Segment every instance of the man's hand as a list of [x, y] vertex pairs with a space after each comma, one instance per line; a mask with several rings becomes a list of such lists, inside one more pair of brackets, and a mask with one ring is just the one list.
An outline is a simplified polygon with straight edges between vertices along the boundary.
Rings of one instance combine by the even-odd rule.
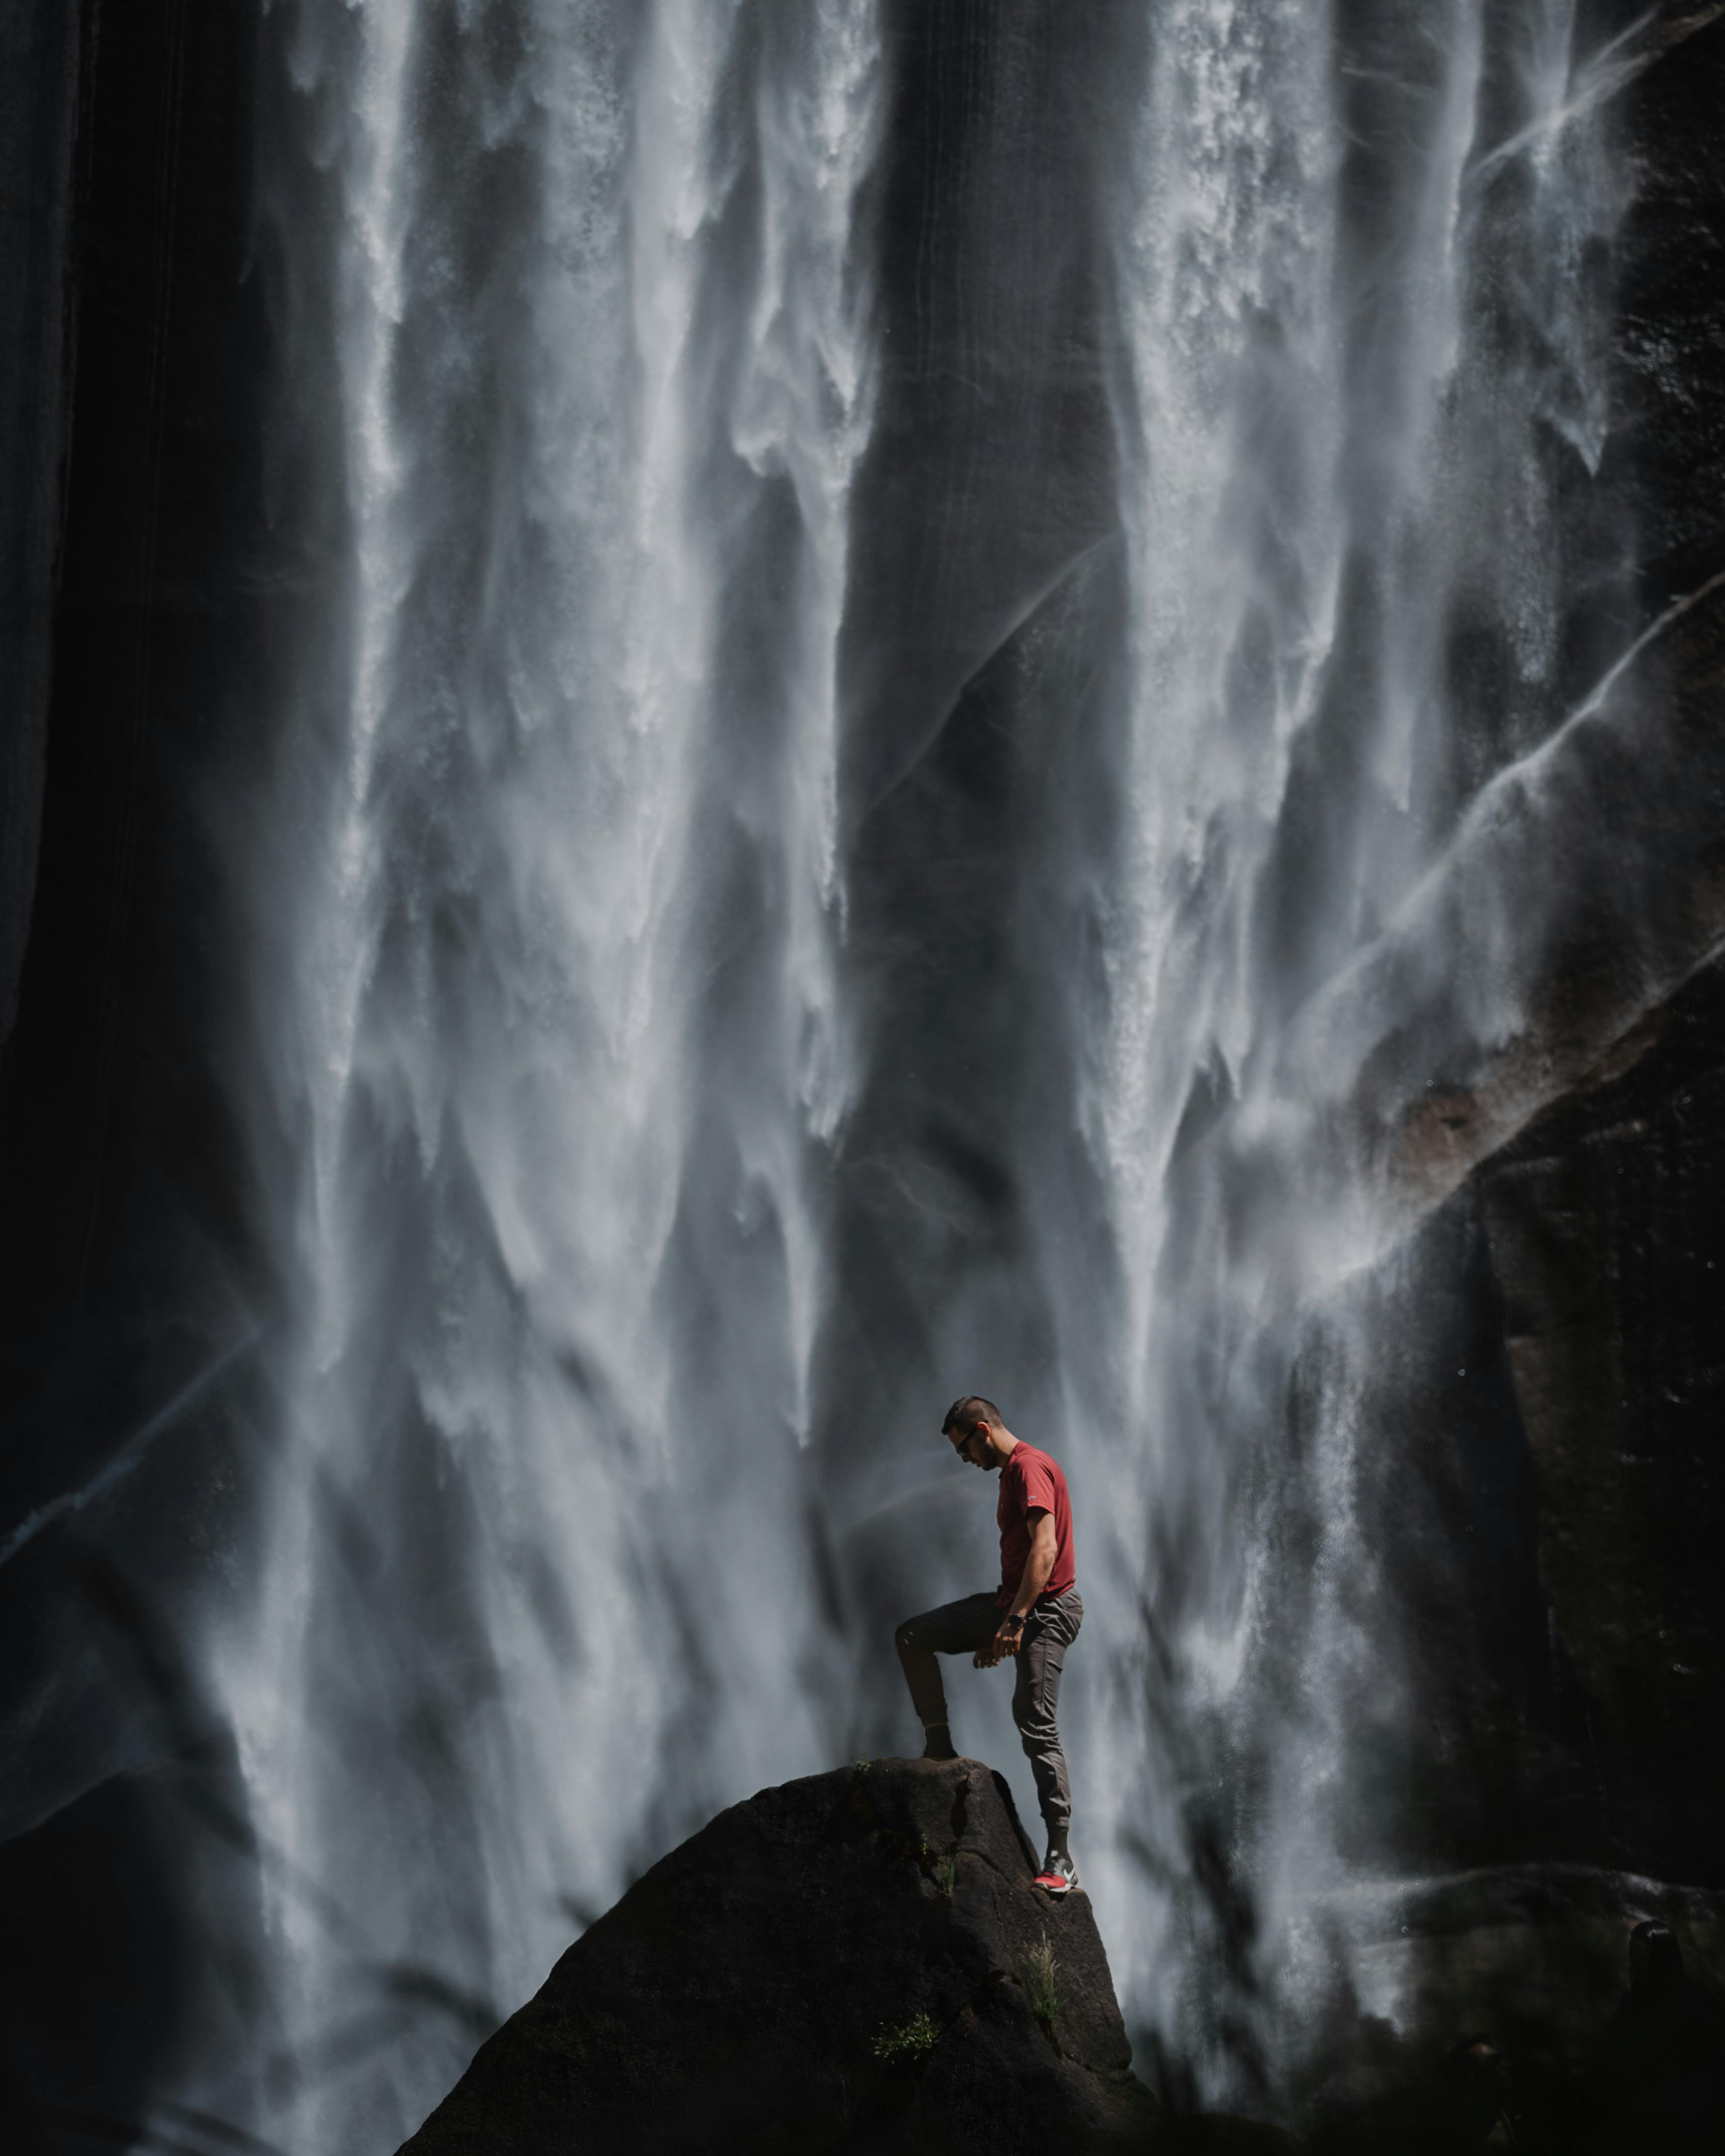
[[1019, 1650], [1024, 1637], [1023, 1623], [1014, 1625], [1003, 1620], [989, 1645], [976, 1653], [973, 1658], [973, 1666], [980, 1669], [995, 1667], [1003, 1658], [1015, 1656]]
[[1004, 1618], [991, 1644], [973, 1656], [973, 1667], [994, 1667], [1003, 1658], [1018, 1654], [1024, 1637], [1025, 1615], [1044, 1589], [1051, 1574], [1057, 1549], [1053, 1517], [1044, 1507], [1032, 1507], [1028, 1516], [1030, 1527], [1030, 1549], [1014, 1599], [1023, 1606], [1014, 1622]]
[[994, 1667], [1004, 1658], [1018, 1654], [1024, 1635], [1026, 1615], [1050, 1578], [1057, 1551], [1054, 1519], [1045, 1509], [1039, 1507], [1029, 1510], [1030, 1548], [1015, 1599], [1022, 1606], [1016, 1616], [1010, 1611], [1004, 1617], [990, 1645], [975, 1654], [973, 1666], [978, 1668]]

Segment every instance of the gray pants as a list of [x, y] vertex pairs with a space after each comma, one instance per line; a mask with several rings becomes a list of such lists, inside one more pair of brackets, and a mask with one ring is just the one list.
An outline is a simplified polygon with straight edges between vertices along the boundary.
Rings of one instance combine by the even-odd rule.
[[[1055, 1718], [1065, 1652], [1079, 1631], [1084, 1611], [1076, 1588], [1038, 1604], [1027, 1618], [1018, 1656], [1012, 1713], [1034, 1773], [1043, 1819], [1050, 1829], [1067, 1827], [1070, 1812], [1070, 1778]], [[896, 1629], [896, 1645], [916, 1712], [925, 1727], [946, 1722], [947, 1712], [937, 1655], [973, 1653], [991, 1643], [1004, 1614], [992, 1594], [978, 1593], [908, 1620]]]

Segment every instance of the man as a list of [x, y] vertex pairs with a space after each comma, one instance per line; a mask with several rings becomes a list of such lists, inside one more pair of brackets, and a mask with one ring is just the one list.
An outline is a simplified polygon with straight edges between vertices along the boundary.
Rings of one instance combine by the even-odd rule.
[[1034, 1774], [1048, 1837], [1047, 1856], [1035, 1884], [1054, 1895], [1070, 1892], [1080, 1884], [1068, 1847], [1070, 1804], [1068, 1772], [1055, 1719], [1064, 1655], [1082, 1624], [1083, 1605], [1076, 1591], [1070, 1505], [1065, 1476], [1051, 1456], [1012, 1435], [992, 1401], [970, 1394], [953, 1403], [942, 1431], [966, 1464], [1002, 1477], [996, 1517], [1001, 1536], [1002, 1583], [994, 1594], [978, 1593], [907, 1620], [898, 1628], [895, 1640], [916, 1709], [926, 1729], [925, 1758], [954, 1758], [937, 1655], [971, 1652], [976, 1667], [994, 1667], [1004, 1656], [1017, 1658], [1013, 1714]]

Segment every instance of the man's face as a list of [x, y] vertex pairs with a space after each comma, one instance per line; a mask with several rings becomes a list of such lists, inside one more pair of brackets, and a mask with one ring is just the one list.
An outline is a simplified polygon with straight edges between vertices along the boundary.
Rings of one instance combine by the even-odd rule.
[[949, 1441], [960, 1459], [985, 1472], [995, 1471], [999, 1464], [987, 1440], [986, 1425], [978, 1424], [965, 1433], [948, 1432]]

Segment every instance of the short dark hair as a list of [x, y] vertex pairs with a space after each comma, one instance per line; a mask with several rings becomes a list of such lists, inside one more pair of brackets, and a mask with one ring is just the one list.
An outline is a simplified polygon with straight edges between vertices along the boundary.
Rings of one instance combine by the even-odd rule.
[[986, 1397], [973, 1394], [959, 1397], [947, 1410], [941, 1429], [943, 1436], [958, 1433], [967, 1437], [981, 1424], [987, 1423], [999, 1428], [1004, 1428], [1001, 1410]]

